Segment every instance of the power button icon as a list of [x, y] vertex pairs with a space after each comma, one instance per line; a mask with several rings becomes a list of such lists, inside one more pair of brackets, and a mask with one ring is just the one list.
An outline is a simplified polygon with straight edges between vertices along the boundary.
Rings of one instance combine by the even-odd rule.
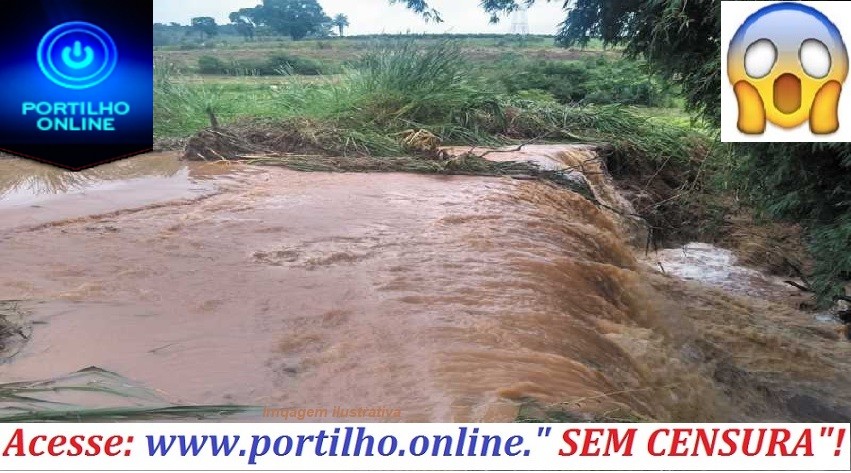
[[115, 43], [109, 34], [101, 28], [93, 24], [85, 22], [69, 22], [56, 26], [43, 36], [38, 48], [37, 57], [39, 66], [43, 74], [50, 80], [61, 87], [79, 90], [91, 88], [106, 80], [114, 71], [118, 60], [118, 53]]
[[[65, 65], [73, 69], [83, 69], [88, 67], [94, 62], [94, 53], [91, 47], [86, 46], [84, 55], [82, 45], [80, 41], [75, 41], [72, 54], [72, 49], [70, 46], [66, 46], [62, 51], [62, 60]], [[81, 56], [80, 60], [74, 59]]]

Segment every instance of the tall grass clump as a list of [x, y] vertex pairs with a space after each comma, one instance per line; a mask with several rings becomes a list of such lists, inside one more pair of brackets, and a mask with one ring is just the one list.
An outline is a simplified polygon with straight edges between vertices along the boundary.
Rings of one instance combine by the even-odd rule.
[[210, 125], [210, 121], [208, 111], [217, 110], [220, 114], [227, 105], [222, 99], [222, 91], [220, 87], [204, 86], [196, 84], [190, 84], [176, 80], [180, 72], [175, 67], [167, 64], [157, 64], [155, 68], [154, 81], [154, 133], [155, 137], [186, 135]]
[[360, 98], [359, 110], [363, 117], [372, 117], [372, 121], [383, 125], [397, 120], [423, 124], [430, 124], [451, 122], [455, 113], [467, 107], [482, 96], [470, 74], [469, 69], [458, 45], [450, 42], [443, 42], [423, 48], [410, 41], [387, 45], [364, 56], [357, 71], [349, 78], [350, 92]]

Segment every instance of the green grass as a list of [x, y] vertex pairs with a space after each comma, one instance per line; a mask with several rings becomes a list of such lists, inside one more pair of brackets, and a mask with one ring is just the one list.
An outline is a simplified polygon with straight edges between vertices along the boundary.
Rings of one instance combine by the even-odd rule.
[[258, 76], [302, 75], [309, 76], [338, 73], [341, 71], [340, 66], [291, 54], [277, 53], [263, 59], [233, 59], [226, 61], [216, 57], [207, 55], [199, 57], [197, 69], [198, 73], [208, 75]]
[[671, 107], [675, 104], [675, 90], [668, 83], [652, 74], [645, 62], [606, 55], [588, 56], [572, 60], [529, 59], [513, 55], [484, 68], [491, 77], [509, 93], [516, 94], [526, 91], [538, 91], [545, 93], [560, 103], [582, 103], [603, 105], [612, 104], [632, 105], [658, 108]]
[[[681, 114], [662, 109], [644, 109], [614, 105], [566, 105], [533, 91], [512, 92], [499, 89], [479, 68], [471, 66], [464, 49], [455, 43], [443, 41], [424, 46], [410, 42], [386, 44], [365, 54], [342, 74], [305, 79], [299, 76], [259, 77], [196, 76], [179, 73], [179, 65], [158, 62], [155, 79], [155, 134], [158, 139], [195, 137], [189, 142], [190, 150], [208, 151], [225, 159], [241, 159], [254, 164], [286, 166], [301, 171], [352, 171], [369, 172], [400, 171], [439, 174], [520, 175], [536, 177], [569, 186], [573, 185], [562, 174], [542, 172], [527, 163], [496, 163], [471, 154], [449, 157], [436, 153], [436, 144], [497, 145], [549, 142], [597, 143], [608, 153], [610, 167], [618, 172], [655, 178], [663, 167], [696, 175], [697, 159], [706, 152], [708, 137]], [[171, 406], [143, 391], [132, 389], [118, 377], [98, 370], [66, 379], [0, 385], [0, 421], [59, 420], [116, 420], [164, 418], [200, 418], [254, 412], [251, 406]], [[84, 393], [117, 399], [112, 408], [99, 401], [84, 405], [69, 405], [53, 398], [65, 392]], [[437, 142], [422, 148], [414, 148], [401, 139], [409, 131], [422, 131]], [[107, 378], [107, 383], [89, 381], [90, 375]], [[211, 114], [221, 125], [211, 130]], [[685, 182], [693, 178], [677, 177]]]
[[224, 124], [247, 119], [306, 121], [325, 129], [344, 130], [337, 138], [359, 143], [373, 155], [398, 155], [402, 150], [393, 135], [408, 129], [427, 129], [447, 144], [505, 144], [537, 138], [544, 140], [608, 142], [629, 147], [646, 155], [671, 154], [686, 155], [693, 133], [689, 124], [682, 121], [673, 124], [651, 119], [638, 109], [614, 106], [566, 106], [533, 94], [512, 94], [497, 89], [475, 68], [469, 67], [462, 49], [453, 43], [443, 42], [426, 47], [403, 41], [371, 52], [360, 60], [357, 68], [347, 70], [345, 74], [306, 80], [292, 76], [282, 76], [276, 79], [245, 77], [238, 80], [208, 79], [181, 75], [167, 67], [157, 67], [155, 133], [157, 137], [185, 137], [210, 125], [209, 110]]

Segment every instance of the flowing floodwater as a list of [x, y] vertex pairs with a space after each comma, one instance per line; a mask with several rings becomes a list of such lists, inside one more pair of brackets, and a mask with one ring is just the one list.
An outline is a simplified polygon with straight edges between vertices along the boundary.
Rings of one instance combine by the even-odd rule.
[[638, 258], [628, 241], [642, 241], [644, 231], [587, 147], [531, 147], [522, 152], [494, 154], [493, 159], [534, 159], [557, 168], [570, 167], [583, 172], [604, 208], [573, 192], [547, 183], [503, 178], [426, 176], [399, 174], [306, 174], [279, 169], [179, 162], [174, 155], [148, 155], [76, 176], [16, 160], [0, 160], [0, 259], [0, 300], [22, 301], [32, 316], [32, 336], [19, 353], [0, 367], [0, 380], [9, 381], [56, 378], [93, 365], [120, 374], [178, 404], [239, 404], [320, 409], [374, 407], [400, 411], [399, 421], [511, 421], [528, 405], [608, 418], [680, 420], [815, 419], [841, 417], [848, 402], [849, 347], [835, 333], [791, 308], [662, 275]]
[[755, 269], [740, 265], [737, 258], [732, 251], [704, 243], [691, 243], [680, 248], [660, 250], [647, 255], [644, 259], [657, 267], [662, 273], [669, 274], [690, 281], [695, 281], [733, 293], [765, 299], [794, 300], [796, 295], [800, 294], [799, 290], [784, 282], [783, 278], [767, 275]]

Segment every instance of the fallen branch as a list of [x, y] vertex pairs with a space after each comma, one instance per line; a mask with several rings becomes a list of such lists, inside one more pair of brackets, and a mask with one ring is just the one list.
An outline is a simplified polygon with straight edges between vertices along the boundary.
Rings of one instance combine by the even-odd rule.
[[785, 264], [789, 266], [796, 275], [802, 281], [804, 285], [807, 289], [801, 289], [807, 292], [815, 292], [811, 289], [812, 285], [804, 273], [802, 269], [790, 261], [787, 257], [783, 257]]
[[790, 280], [786, 280], [785, 283], [794, 287], [804, 292], [811, 293], [816, 292], [809, 287], [805, 286]]
[[505, 153], [520, 152], [526, 146], [533, 144], [538, 141], [543, 139], [552, 134], [552, 132], [546, 132], [546, 133], [526, 141], [517, 146], [516, 148], [508, 150], [490, 150], [480, 155], [476, 155], [480, 158], [484, 158], [490, 154], [501, 153]]

